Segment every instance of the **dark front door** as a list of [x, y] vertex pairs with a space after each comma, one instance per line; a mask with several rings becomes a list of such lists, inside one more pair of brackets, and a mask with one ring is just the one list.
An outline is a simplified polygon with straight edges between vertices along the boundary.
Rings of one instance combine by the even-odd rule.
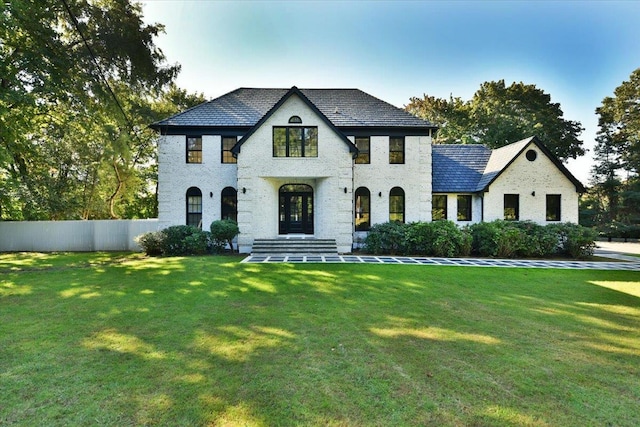
[[299, 184], [288, 184], [280, 188], [279, 207], [279, 234], [314, 234], [313, 223], [313, 191], [310, 186]]

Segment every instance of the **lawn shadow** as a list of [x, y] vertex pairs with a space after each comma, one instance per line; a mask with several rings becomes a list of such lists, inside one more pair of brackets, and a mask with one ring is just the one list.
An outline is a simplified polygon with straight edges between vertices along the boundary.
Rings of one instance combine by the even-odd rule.
[[[630, 424], [636, 420], [638, 360], [638, 298], [589, 283], [630, 278], [631, 272], [612, 277], [610, 272], [559, 272], [473, 268], [323, 264], [240, 264], [225, 257], [134, 259], [89, 268], [7, 275], [8, 289], [29, 289], [29, 293], [13, 296], [10, 313], [2, 315], [1, 361], [5, 362], [9, 413], [0, 420], [22, 422], [27, 419], [46, 424], [61, 416], [70, 423], [91, 419], [103, 424], [262, 425], [504, 425], [597, 423]], [[63, 406], [53, 395], [69, 397]], [[51, 411], [34, 411], [45, 406]]]

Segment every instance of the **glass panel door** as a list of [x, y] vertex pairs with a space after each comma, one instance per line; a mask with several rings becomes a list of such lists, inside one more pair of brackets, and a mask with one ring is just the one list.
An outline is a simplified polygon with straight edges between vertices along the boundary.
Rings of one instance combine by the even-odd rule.
[[279, 207], [279, 234], [313, 234], [313, 193], [311, 187], [304, 185], [287, 185], [280, 188]]

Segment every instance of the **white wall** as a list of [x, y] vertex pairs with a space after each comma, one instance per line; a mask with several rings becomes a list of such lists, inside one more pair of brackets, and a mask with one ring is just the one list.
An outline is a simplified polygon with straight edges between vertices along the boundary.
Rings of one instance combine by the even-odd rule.
[[[424, 221], [431, 221], [431, 190], [432, 186], [431, 165], [431, 138], [427, 136], [405, 136], [405, 164], [389, 164], [389, 136], [371, 136], [370, 141], [370, 164], [355, 164], [353, 191], [362, 186], [368, 188], [371, 194], [371, 224], [382, 223], [389, 221], [389, 192], [394, 187], [401, 187], [405, 193], [405, 222]], [[349, 137], [351, 141], [355, 141], [355, 137]]]
[[[504, 219], [504, 194], [519, 194], [519, 220], [530, 220], [543, 225], [549, 223], [546, 219], [546, 194], [561, 194], [561, 222], [569, 222], [578, 223], [579, 217], [579, 196], [574, 185], [532, 142], [522, 153], [491, 185], [488, 192], [484, 193], [484, 221], [488, 222], [497, 219]], [[538, 154], [534, 161], [527, 160], [525, 154], [530, 149], [535, 150]]]
[[155, 219], [147, 219], [143, 220], [105, 220], [83, 221], [62, 221], [0, 222], [0, 252], [31, 251], [49, 252], [56, 251], [137, 251], [141, 248], [135, 243], [134, 238], [139, 235], [151, 231], [157, 231], [159, 222]]
[[458, 207], [457, 202], [457, 195], [469, 195], [469, 193], [446, 193], [448, 194], [439, 193], [447, 196], [447, 219], [454, 222], [459, 226], [463, 226], [468, 225], [482, 221], [482, 200], [478, 195], [472, 194], [472, 216], [471, 221], [457, 221], [457, 214]]
[[208, 230], [212, 221], [220, 219], [221, 211], [221, 191], [226, 187], [232, 187], [237, 189], [237, 164], [222, 164], [221, 159], [221, 143], [222, 139], [220, 135], [202, 135], [202, 164], [186, 163], [186, 135], [169, 135], [160, 137], [158, 145], [158, 208], [160, 227], [165, 228], [172, 225], [186, 225], [186, 192], [191, 187], [197, 187], [202, 191], [203, 210], [202, 225], [204, 230]]

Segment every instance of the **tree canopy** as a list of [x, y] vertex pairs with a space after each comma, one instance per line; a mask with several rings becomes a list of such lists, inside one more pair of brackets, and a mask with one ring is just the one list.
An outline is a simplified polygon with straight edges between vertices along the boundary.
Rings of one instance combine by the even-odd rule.
[[155, 133], [147, 129], [148, 124], [175, 112], [204, 101], [201, 95], [190, 95], [173, 85], [180, 66], [168, 64], [163, 53], [154, 43], [154, 38], [164, 30], [162, 24], [147, 25], [143, 23], [141, 7], [126, 0], [5, 0], [0, 6], [0, 219], [64, 219], [111, 218], [155, 216], [155, 176], [157, 168], [155, 160]]
[[533, 85], [528, 85], [521, 82], [506, 86], [504, 80], [483, 83], [470, 100], [466, 101], [452, 95], [448, 100], [427, 95], [422, 98], [413, 97], [405, 108], [411, 113], [430, 121], [440, 127], [435, 139], [435, 143], [482, 143], [494, 149], [533, 135], [538, 136], [552, 152], [561, 159], [575, 158], [585, 153], [582, 142], [579, 137], [583, 129], [579, 122], [565, 119], [559, 103], [552, 103], [550, 95]]
[[595, 223], [612, 228], [624, 229], [620, 234], [628, 233], [630, 229], [635, 229], [635, 235], [640, 238], [640, 72], [640, 68], [632, 72], [629, 79], [615, 89], [613, 95], [604, 98], [600, 107], [595, 110], [599, 118], [599, 129], [596, 140], [595, 153], [595, 165], [592, 171], [592, 189], [587, 202]]

